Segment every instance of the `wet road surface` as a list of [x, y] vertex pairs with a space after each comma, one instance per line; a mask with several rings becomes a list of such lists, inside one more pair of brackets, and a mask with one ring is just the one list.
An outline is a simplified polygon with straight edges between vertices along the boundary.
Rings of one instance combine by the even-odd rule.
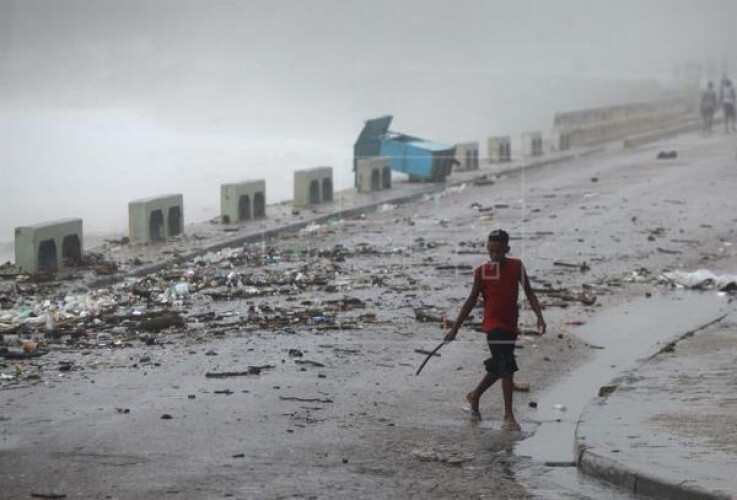
[[[591, 321], [597, 313], [663, 289], [656, 277], [666, 269], [716, 268], [733, 256], [734, 198], [737, 176], [732, 140], [688, 135], [638, 150], [609, 153], [502, 177], [492, 185], [467, 185], [418, 201], [266, 242], [287, 258], [257, 265], [232, 264], [231, 270], [246, 275], [310, 273], [322, 268], [330, 281], [268, 296], [222, 299], [194, 292], [178, 307], [190, 317], [184, 332], [159, 335], [154, 346], [132, 340], [127, 347], [57, 348], [37, 362], [45, 365], [41, 379], [0, 391], [0, 477], [7, 498], [27, 498], [31, 492], [62, 492], [69, 498], [426, 498], [598, 498], [597, 487], [515, 453], [515, 447], [536, 430], [540, 415], [528, 403], [545, 401], [546, 390], [598, 354], [592, 342], [575, 334], [578, 324]], [[482, 336], [469, 327], [415, 378], [414, 373], [424, 356], [414, 349], [433, 349], [444, 333], [438, 321], [417, 322], [415, 308], [455, 317], [468, 291], [472, 268], [484, 261], [483, 240], [490, 229], [504, 226], [513, 234], [512, 253], [523, 258], [544, 305], [550, 333], [543, 337], [525, 335], [520, 338], [518, 381], [530, 383], [532, 391], [515, 393], [515, 407], [524, 432], [501, 432], [501, 391], [494, 386], [480, 404], [485, 420], [473, 422], [460, 409], [464, 395], [480, 378], [487, 353]], [[248, 319], [270, 310], [330, 310], [337, 328], [297, 321], [292, 331], [259, 326]], [[262, 366], [261, 374], [209, 379], [204, 374], [243, 370], [250, 366]], [[678, 149], [678, 160], [655, 161], [658, 149]], [[525, 304], [521, 313], [523, 331], [534, 327], [534, 316]], [[59, 373], [56, 363], [71, 360], [78, 369]], [[336, 244], [347, 248], [347, 255], [336, 260]], [[216, 311], [217, 323], [196, 316]], [[596, 295], [595, 303], [577, 298]], [[644, 354], [633, 350], [632, 361]]]

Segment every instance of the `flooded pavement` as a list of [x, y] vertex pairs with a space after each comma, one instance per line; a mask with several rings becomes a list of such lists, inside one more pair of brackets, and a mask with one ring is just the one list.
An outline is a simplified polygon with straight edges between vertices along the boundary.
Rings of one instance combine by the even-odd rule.
[[737, 455], [737, 401], [734, 390], [737, 379], [734, 368], [737, 357], [737, 328], [735, 307], [731, 304], [729, 314], [721, 321], [685, 337], [616, 382], [608, 393], [594, 400], [585, 408], [577, 433], [577, 444], [581, 450], [582, 468], [590, 474], [616, 483], [625, 489], [665, 498], [718, 498], [733, 499], [737, 493], [737, 480], [734, 476], [734, 466]]
[[520, 443], [515, 449], [516, 453], [551, 466], [576, 466], [575, 435], [581, 413], [586, 405], [599, 394], [612, 390], [615, 386], [613, 380], [619, 375], [625, 374], [645, 358], [654, 354], [664, 345], [686, 333], [723, 319], [728, 307], [726, 297], [719, 297], [715, 292], [700, 294], [684, 291], [678, 291], [642, 298], [607, 310], [595, 316], [585, 325], [574, 330], [574, 334], [596, 351], [591, 360], [568, 375], [555, 386], [549, 389], [537, 403], [536, 419], [540, 424], [532, 437]]
[[[735, 256], [732, 201], [737, 181], [733, 144], [726, 138], [688, 135], [636, 150], [611, 152], [435, 191], [414, 201], [320, 223], [254, 243], [168, 264], [154, 273], [89, 290], [75, 282], [36, 284], [4, 280], [2, 295], [3, 313], [13, 316], [2, 334], [7, 349], [22, 349], [22, 341], [35, 341], [43, 355], [5, 359], [0, 367], [0, 477], [9, 498], [26, 498], [32, 493], [61, 493], [70, 498], [347, 498], [530, 498], [599, 498], [594, 485], [575, 491], [583, 483], [551, 468], [528, 477], [542, 466], [518, 451], [546, 419], [547, 392], [588, 361], [617, 353], [617, 345], [596, 325], [597, 319], [648, 300], [675, 318], [684, 309], [670, 304], [674, 283], [662, 276], [666, 271], [705, 268], [725, 273]], [[534, 314], [523, 304], [517, 355], [521, 370], [517, 379], [531, 388], [514, 396], [523, 433], [501, 432], [501, 391], [494, 386], [480, 403], [485, 419], [476, 423], [460, 410], [464, 394], [479, 380], [487, 353], [477, 309], [456, 341], [440, 351], [417, 377], [413, 374], [426, 355], [443, 338], [443, 317], [454, 319], [469, 290], [473, 268], [484, 261], [483, 238], [496, 226], [510, 229], [512, 253], [523, 257], [544, 308], [550, 332], [542, 337], [532, 334]], [[662, 337], [652, 336], [638, 345], [645, 353], [627, 352], [630, 362], [649, 352]], [[678, 160], [655, 160], [659, 148], [679, 149]]]

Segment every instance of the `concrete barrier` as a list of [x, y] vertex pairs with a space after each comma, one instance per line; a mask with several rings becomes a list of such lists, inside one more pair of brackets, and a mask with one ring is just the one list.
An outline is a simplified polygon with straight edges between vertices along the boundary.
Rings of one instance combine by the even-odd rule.
[[365, 193], [383, 190], [387, 189], [391, 189], [392, 184], [391, 177], [391, 163], [389, 158], [383, 157], [374, 157], [372, 158], [365, 158], [357, 160], [356, 177], [356, 186], [359, 193]]
[[570, 135], [570, 146], [584, 146], [611, 141], [646, 132], [678, 125], [688, 118], [691, 107], [689, 98], [678, 98], [597, 108], [555, 114], [554, 122], [554, 133]]
[[559, 151], [565, 151], [570, 150], [571, 146], [571, 133], [564, 131], [554, 131], [551, 135], [551, 146], [554, 150]]
[[521, 135], [522, 155], [528, 157], [543, 156], [543, 140], [542, 133], [537, 131], [533, 132], [526, 132]]
[[234, 183], [221, 184], [221, 215], [223, 223], [233, 223], [251, 220], [265, 217], [266, 201], [266, 189], [264, 180], [253, 180]]
[[455, 158], [456, 162], [453, 169], [459, 171], [479, 170], [479, 142], [468, 142], [466, 143], [460, 143], [455, 145]]
[[131, 201], [129, 205], [129, 236], [132, 242], [139, 243], [148, 243], [167, 240], [167, 238], [183, 234], [184, 223], [183, 208], [183, 196], [179, 194], [169, 194]]
[[295, 206], [305, 206], [323, 203], [327, 203], [333, 201], [333, 172], [332, 167], [319, 167], [311, 169], [302, 170], [294, 172], [294, 200], [293, 202]]
[[488, 138], [487, 144], [488, 148], [488, 158], [490, 163], [497, 163], [508, 162], [512, 160], [511, 149], [511, 136], [497, 136]]
[[81, 262], [83, 254], [83, 220], [71, 218], [28, 226], [20, 226], [15, 229], [15, 263], [22, 271], [30, 273], [45, 272], [52, 272], [69, 267], [73, 267]]

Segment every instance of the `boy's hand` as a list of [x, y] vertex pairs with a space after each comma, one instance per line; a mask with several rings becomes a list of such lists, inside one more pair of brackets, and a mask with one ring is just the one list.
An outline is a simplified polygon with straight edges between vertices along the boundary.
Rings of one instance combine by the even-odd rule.
[[537, 323], [537, 327], [540, 334], [543, 335], [546, 333], [546, 324], [543, 318], [539, 317]]
[[454, 340], [458, 331], [452, 329], [445, 335], [444, 340], [446, 342], [450, 342]]

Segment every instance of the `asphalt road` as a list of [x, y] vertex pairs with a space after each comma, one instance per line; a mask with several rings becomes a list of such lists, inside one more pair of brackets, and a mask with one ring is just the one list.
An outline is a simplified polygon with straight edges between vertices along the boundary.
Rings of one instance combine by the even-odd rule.
[[[719, 269], [734, 253], [736, 211], [737, 171], [734, 136], [687, 135], [635, 150], [606, 152], [582, 159], [501, 177], [492, 185], [458, 187], [425, 199], [268, 242], [278, 254], [293, 256], [263, 265], [234, 265], [232, 270], [247, 275], [299, 273], [329, 277], [291, 294], [217, 301], [195, 292], [180, 306], [190, 317], [212, 311], [222, 318], [247, 318], [236, 328], [215, 330], [212, 323], [191, 320], [183, 333], [162, 334], [154, 346], [135, 341], [122, 348], [57, 347], [36, 362], [44, 365], [40, 380], [0, 391], [0, 498], [29, 498], [32, 493], [60, 493], [69, 498], [515, 498], [587, 498], [585, 490], [521, 479], [540, 466], [514, 453], [515, 443], [536, 430], [535, 409], [530, 407], [552, 383], [597, 353], [574, 335], [576, 326], [601, 310], [653, 291], [657, 275], [665, 269]], [[558, 292], [541, 294], [550, 331], [545, 337], [523, 336], [520, 341], [518, 381], [530, 383], [532, 391], [515, 393], [515, 407], [524, 432], [511, 433], [500, 430], [502, 411], [500, 390], [494, 386], [480, 404], [485, 419], [476, 423], [460, 410], [463, 398], [481, 376], [486, 352], [482, 336], [469, 327], [416, 377], [414, 373], [424, 357], [414, 349], [433, 349], [444, 333], [439, 322], [417, 322], [415, 308], [455, 317], [468, 291], [473, 267], [484, 261], [483, 242], [488, 230], [504, 227], [513, 235], [512, 253], [523, 258], [536, 288]], [[327, 329], [298, 322], [293, 334], [248, 323], [248, 316], [266, 307], [292, 309], [322, 307], [346, 295], [359, 300], [344, 305], [334, 318], [346, 326]], [[248, 365], [271, 366], [257, 375], [206, 379], [205, 373], [242, 370]], [[523, 305], [522, 329], [534, 328], [534, 314]], [[655, 160], [658, 150], [678, 150], [678, 159]], [[75, 370], [62, 373], [55, 368], [61, 360], [74, 360]], [[582, 292], [597, 298], [592, 306], [576, 300]], [[345, 255], [336, 258], [336, 245], [343, 245]]]

